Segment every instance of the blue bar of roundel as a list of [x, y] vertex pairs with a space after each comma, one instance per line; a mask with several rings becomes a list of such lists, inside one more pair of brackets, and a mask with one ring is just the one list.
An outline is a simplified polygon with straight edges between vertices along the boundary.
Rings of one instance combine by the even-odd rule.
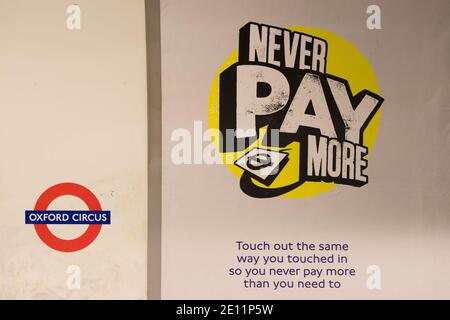
[[[34, 210], [25, 210], [25, 223], [28, 224], [92, 224], [111, 224], [111, 211], [99, 211], [77, 210], [48, 210], [44, 211]], [[80, 221], [81, 215], [90, 215], [91, 221]], [[60, 218], [57, 220], [53, 219], [55, 216]]]

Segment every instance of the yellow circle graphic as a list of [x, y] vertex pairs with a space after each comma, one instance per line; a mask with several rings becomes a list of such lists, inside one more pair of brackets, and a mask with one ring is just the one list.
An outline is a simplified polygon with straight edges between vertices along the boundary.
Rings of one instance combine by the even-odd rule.
[[[369, 63], [358, 49], [351, 43], [345, 39], [331, 32], [320, 28], [297, 26], [288, 26], [287, 29], [324, 39], [328, 44], [326, 73], [348, 80], [353, 96], [365, 89], [379, 95], [379, 90], [376, 77]], [[227, 92], [220, 93], [220, 74], [229, 67], [238, 61], [238, 49], [235, 49], [226, 59], [217, 72], [211, 87], [208, 103], [208, 126], [216, 133], [219, 129], [219, 95]], [[290, 160], [276, 178], [272, 184], [268, 187], [253, 179], [255, 185], [266, 188], [275, 188], [282, 187], [296, 182], [298, 178], [299, 154], [300, 142], [293, 142], [284, 148], [269, 148], [273, 150], [288, 150]], [[291, 198], [304, 198], [320, 194], [329, 191], [336, 185], [332, 182], [317, 182], [307, 181], [295, 189], [280, 196]], [[233, 159], [236, 160], [261, 143], [264, 131], [260, 131], [260, 138], [243, 151], [223, 153], [224, 162], [232, 172], [239, 178], [244, 170], [233, 164]], [[381, 107], [373, 117], [364, 132], [363, 137], [364, 144], [368, 149], [369, 154], [375, 143], [381, 115]], [[217, 152], [219, 152], [219, 139], [214, 139]]]

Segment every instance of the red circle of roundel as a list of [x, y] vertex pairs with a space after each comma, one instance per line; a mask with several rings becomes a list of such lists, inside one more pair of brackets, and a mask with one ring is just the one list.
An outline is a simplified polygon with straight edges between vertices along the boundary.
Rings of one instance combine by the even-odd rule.
[[[40, 239], [52, 249], [63, 252], [75, 252], [83, 249], [92, 243], [98, 235], [101, 229], [102, 224], [91, 224], [83, 234], [76, 238], [68, 240], [59, 238], [52, 233], [46, 224], [35, 224], [34, 227]], [[61, 183], [51, 187], [44, 191], [35, 204], [34, 210], [45, 211], [53, 200], [59, 197], [67, 195], [75, 196], [83, 201], [91, 211], [101, 211], [102, 209], [98, 200], [92, 192], [86, 188], [78, 184], [72, 183]]]

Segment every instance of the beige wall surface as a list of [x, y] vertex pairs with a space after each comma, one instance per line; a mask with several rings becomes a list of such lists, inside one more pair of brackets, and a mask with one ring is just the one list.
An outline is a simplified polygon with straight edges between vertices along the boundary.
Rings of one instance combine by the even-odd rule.
[[[98, 0], [82, 0], [75, 2], [81, 7], [81, 29], [71, 31], [66, 28], [66, 8], [74, 2], [57, 0], [27, 1], [0, 0], [0, 182], [0, 298], [50, 299], [67, 298], [146, 298], [147, 176], [147, 124], [145, 14], [144, 1]], [[33, 208], [38, 197], [46, 188], [61, 182], [75, 182], [88, 188], [96, 195], [104, 210], [112, 211], [112, 224], [104, 226], [95, 241], [81, 252], [63, 253], [51, 249], [41, 242], [32, 226], [24, 224], [24, 210]], [[78, 198], [64, 196], [51, 203], [50, 209], [87, 209]], [[79, 236], [87, 226], [50, 226], [51, 230], [60, 237], [70, 239]], [[70, 290], [66, 284], [69, 275], [65, 272], [70, 265], [77, 265], [81, 271], [81, 289]]]
[[[449, 1], [403, 1], [247, 0], [210, 1], [206, 0], [178, 1], [162, 0], [161, 5], [162, 54], [162, 158], [162, 298], [285, 298], [294, 299], [317, 298], [450, 298], [450, 254], [450, 219], [449, 212], [450, 168], [447, 161], [450, 155], [449, 63], [450, 27], [448, 23]], [[238, 29], [251, 21], [277, 26], [309, 26], [323, 28], [343, 37], [355, 45], [370, 63], [377, 77], [382, 95], [385, 99], [377, 142], [370, 156], [369, 172], [370, 182], [362, 188], [340, 186], [322, 195], [304, 199], [275, 198], [262, 200], [248, 197], [238, 188], [238, 181], [224, 165], [176, 165], [171, 162], [172, 132], [179, 127], [192, 130], [195, 119], [207, 123], [208, 96], [215, 74], [225, 59], [238, 45]], [[254, 241], [313, 241], [348, 242], [351, 247], [350, 260], [357, 270], [357, 277], [345, 281], [342, 289], [274, 291], [242, 288], [240, 281], [227, 275], [228, 267], [235, 265], [235, 240]], [[367, 6], [376, 2], [381, 8], [382, 30], [367, 30]], [[381, 272], [381, 290], [368, 290], [366, 268], [370, 265], [379, 265]]]

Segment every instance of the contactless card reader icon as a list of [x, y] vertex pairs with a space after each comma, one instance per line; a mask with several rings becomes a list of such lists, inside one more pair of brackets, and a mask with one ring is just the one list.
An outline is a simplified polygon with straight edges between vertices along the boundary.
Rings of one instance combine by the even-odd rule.
[[235, 165], [250, 173], [252, 177], [264, 184], [268, 186], [274, 181], [278, 174], [283, 168], [288, 161], [288, 153], [284, 152], [269, 150], [258, 148], [254, 148], [240, 158], [235, 162]]

